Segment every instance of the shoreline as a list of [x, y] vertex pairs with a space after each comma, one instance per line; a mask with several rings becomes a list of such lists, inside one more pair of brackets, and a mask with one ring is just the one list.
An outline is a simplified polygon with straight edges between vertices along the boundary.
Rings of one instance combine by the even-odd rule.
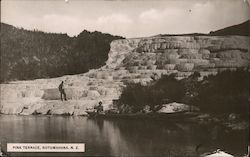
[[133, 114], [133, 116], [129, 115], [123, 115], [123, 117], [118, 117], [118, 116], [122, 115], [118, 113], [116, 117], [112, 117], [104, 118], [106, 117], [101, 117], [95, 118], [97, 117], [91, 117], [87, 115], [77, 115], [57, 114], [53, 115], [45, 114], [28, 115], [8, 114], [4, 114], [0, 113], [0, 117], [3, 116], [7, 116], [28, 117], [46, 117], [50, 118], [57, 117], [65, 117], [71, 118], [78, 117], [82, 117], [94, 120], [145, 120], [161, 122], [180, 123], [187, 123], [200, 125], [202, 126], [217, 125], [221, 126], [225, 128], [225, 130], [234, 131], [247, 131], [249, 127], [249, 121], [248, 119], [236, 117], [237, 118], [230, 118], [230, 115], [234, 115], [233, 114], [229, 114], [229, 116], [224, 115], [210, 115], [202, 113], [195, 113], [198, 115], [188, 118], [182, 118], [178, 117], [175, 119], [159, 117], [155, 116], [156, 114], [150, 117], [147, 115], [143, 113], [139, 114]]

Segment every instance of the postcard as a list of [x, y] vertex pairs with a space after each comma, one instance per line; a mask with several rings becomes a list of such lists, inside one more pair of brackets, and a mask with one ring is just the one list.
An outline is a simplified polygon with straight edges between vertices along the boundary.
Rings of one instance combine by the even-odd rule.
[[1, 0], [1, 12], [0, 113], [0, 157], [55, 156], [155, 157], [245, 157], [249, 155], [249, 110], [250, 24], [250, 0], [244, 0], [95, 0]]

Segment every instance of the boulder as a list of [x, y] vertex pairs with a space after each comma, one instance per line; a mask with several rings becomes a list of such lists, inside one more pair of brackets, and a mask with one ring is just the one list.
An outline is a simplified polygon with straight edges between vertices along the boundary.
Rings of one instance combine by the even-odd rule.
[[86, 111], [85, 107], [84, 109], [75, 109], [73, 113], [74, 116], [87, 116], [88, 114]]
[[214, 152], [210, 154], [203, 154], [199, 157], [235, 157], [233, 155], [229, 154], [218, 149], [219, 150], [217, 150]]
[[231, 113], [228, 117], [229, 122], [230, 121], [235, 121], [238, 117], [239, 119], [239, 115], [235, 114], [236, 113]]
[[198, 53], [203, 55], [206, 54], [206, 55], [211, 53], [210, 52], [210, 51], [206, 49], [200, 49], [198, 52]]
[[149, 65], [147, 68], [150, 70], [156, 70], [157, 66], [158, 65]]
[[37, 113], [36, 110], [37, 110], [44, 106], [46, 104], [38, 102], [36, 103], [34, 103], [24, 108], [23, 109], [21, 113], [19, 114], [22, 115], [31, 115]]
[[216, 57], [222, 59], [227, 60], [238, 59], [236, 60], [241, 59], [241, 53], [243, 53], [239, 50], [225, 50], [227, 51], [223, 51], [217, 52]]
[[194, 63], [180, 63], [182, 64], [178, 64], [176, 67], [178, 68], [175, 68], [179, 71], [184, 71], [182, 72], [188, 71], [192, 71], [194, 68]]
[[89, 90], [87, 94], [87, 96], [88, 98], [93, 100], [99, 97], [100, 97], [100, 93], [98, 91], [94, 90]]
[[57, 105], [52, 108], [51, 109], [49, 113], [53, 115], [73, 115], [74, 111], [74, 105], [71, 105], [67, 103], [65, 104]]
[[196, 54], [200, 51], [197, 49], [179, 49], [178, 52], [179, 55], [188, 54]]
[[174, 70], [176, 65], [177, 64], [165, 64], [164, 67], [165, 70]]
[[0, 113], [5, 114], [18, 114], [22, 112], [23, 108], [23, 106], [21, 105], [15, 105], [17, 106], [11, 105], [8, 103], [8, 105], [3, 105], [1, 109], [1, 112]]
[[188, 59], [202, 59], [203, 54], [202, 56], [202, 54], [195, 53], [192, 53], [188, 54], [183, 54], [179, 57], [181, 58]]
[[139, 69], [142, 70], [146, 70], [147, 68], [147, 66], [139, 66]]
[[202, 55], [202, 59], [209, 59], [210, 57], [210, 51], [206, 49], [200, 49], [199, 51], [200, 52], [198, 53]]
[[40, 107], [40, 108], [35, 110], [36, 113], [39, 114], [45, 115], [50, 114], [50, 112], [54, 106], [53, 104], [45, 104], [44, 106]]
[[131, 66], [127, 68], [130, 73], [136, 73], [136, 71], [137, 71], [139, 67], [137, 66]]
[[[60, 100], [60, 93], [58, 89], [59, 88], [53, 88], [51, 89], [45, 89], [44, 92], [44, 96], [43, 94], [42, 99], [47, 100]], [[67, 92], [66, 94], [68, 94]]]
[[177, 52], [166, 52], [162, 54], [163, 58], [166, 60], [175, 59], [179, 57], [179, 56]]
[[190, 106], [188, 105], [174, 102], [172, 103], [162, 105], [164, 106], [158, 111], [156, 112], [161, 113], [173, 113], [177, 112], [188, 111], [190, 110]]

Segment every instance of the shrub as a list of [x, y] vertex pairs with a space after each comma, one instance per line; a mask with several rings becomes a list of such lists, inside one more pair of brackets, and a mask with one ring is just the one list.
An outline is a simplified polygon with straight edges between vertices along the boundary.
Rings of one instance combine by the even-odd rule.
[[169, 76], [164, 76], [156, 82], [148, 86], [143, 86], [140, 84], [128, 84], [124, 89], [120, 97], [119, 101], [119, 105], [126, 105], [130, 107], [132, 112], [134, 113], [144, 111], [142, 110], [146, 107], [144, 106], [150, 106], [150, 110], [154, 112], [160, 109], [164, 103], [179, 102], [182, 100], [185, 94], [185, 89], [183, 84], [179, 81], [175, 79], [175, 75], [171, 75]]
[[201, 81], [199, 81], [200, 75], [198, 72], [193, 73], [192, 75], [187, 78], [180, 80], [176, 80], [174, 75], [164, 76], [157, 81], [153, 82], [148, 86], [143, 86], [139, 84], [130, 84], [124, 88], [123, 92], [120, 97], [118, 106], [119, 105], [125, 106], [130, 108], [130, 112], [141, 112], [147, 106], [149, 106], [151, 111], [155, 111], [159, 110], [162, 106], [162, 104], [174, 102], [178, 102], [199, 107], [202, 112], [215, 113], [213, 114], [235, 113], [248, 114], [249, 82], [249, 72], [246, 70], [240, 69], [235, 71], [229, 71], [229, 70], [221, 72], [216, 75], [210, 75], [206, 77]]
[[214, 76], [212, 75], [205, 77], [200, 86], [198, 90], [198, 94], [194, 103], [198, 106], [199, 106], [202, 111], [216, 113], [247, 113], [248, 111], [249, 84], [249, 72], [245, 70], [239, 69], [241, 70], [233, 71], [229, 71], [229, 70], [221, 72]]

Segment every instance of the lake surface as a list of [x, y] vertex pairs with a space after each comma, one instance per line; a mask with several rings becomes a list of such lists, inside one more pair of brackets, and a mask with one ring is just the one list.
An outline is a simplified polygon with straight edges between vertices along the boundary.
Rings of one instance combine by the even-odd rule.
[[[144, 120], [105, 120], [89, 119], [86, 117], [44, 116], [26, 116], [4, 115], [0, 115], [0, 140], [4, 146], [6, 142], [34, 142], [38, 143], [47, 142], [54, 143], [59, 142], [76, 143], [85, 143], [86, 147], [86, 153], [68, 153], [63, 155], [76, 156], [76, 155], [83, 156], [93, 156], [97, 155], [108, 156], [113, 156], [117, 155], [122, 156], [186, 156], [196, 156], [203, 152], [216, 150], [218, 148], [235, 155], [241, 155], [247, 153], [248, 137], [248, 132], [240, 131], [230, 131], [220, 126], [200, 126], [196, 124], [184, 123], [175, 123]], [[40, 155], [44, 156], [45, 154], [36, 154], [26, 153], [21, 155]], [[61, 154], [51, 153], [46, 155], [54, 156], [60, 156]], [[20, 155], [12, 153], [11, 156]], [[5, 145], [3, 149], [7, 149]]]

